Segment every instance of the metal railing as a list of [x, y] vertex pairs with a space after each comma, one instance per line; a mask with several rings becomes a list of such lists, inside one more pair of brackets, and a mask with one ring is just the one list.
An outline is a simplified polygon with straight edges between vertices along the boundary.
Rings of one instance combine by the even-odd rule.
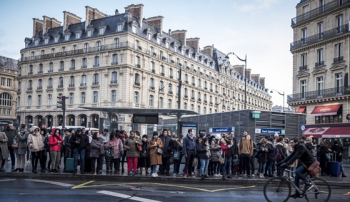
[[86, 83], [80, 83], [80, 86], [86, 86]]
[[324, 61], [320, 61], [315, 63], [315, 68], [317, 68], [323, 66], [324, 66]]
[[315, 99], [322, 98], [334, 97], [344, 95], [350, 95], [350, 87], [334, 87], [336, 88], [331, 88], [313, 91], [309, 91], [307, 92], [294, 94], [288, 95], [288, 102], [293, 102], [298, 101]]
[[339, 56], [341, 57], [337, 57], [333, 59], [333, 63], [336, 64], [338, 64], [344, 62], [344, 60], [343, 56]]
[[94, 86], [99, 85], [99, 82], [93, 82], [92, 85]]
[[320, 37], [320, 34], [318, 34], [305, 38], [300, 39], [302, 40], [295, 41], [290, 44], [290, 50], [293, 50], [301, 47], [304, 46], [319, 42], [323, 40], [327, 39], [349, 32], [349, 26], [350, 25], [346, 24], [339, 27], [325, 31], [322, 33], [321, 34], [322, 37]]
[[312, 18], [320, 15], [327, 12], [335, 9], [342, 6], [350, 3], [350, 0], [335, 0], [324, 5], [309, 11], [296, 17], [291, 19], [291, 26], [301, 23], [308, 20]]
[[112, 80], [111, 79], [110, 84], [117, 84], [117, 80]]
[[62, 85], [58, 85], [58, 88], [63, 88], [63, 83]]

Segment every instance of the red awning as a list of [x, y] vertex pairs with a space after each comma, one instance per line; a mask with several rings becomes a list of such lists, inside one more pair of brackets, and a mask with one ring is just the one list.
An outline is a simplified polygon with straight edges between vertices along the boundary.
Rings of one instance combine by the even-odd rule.
[[350, 137], [350, 127], [321, 127], [319, 128], [309, 128], [304, 132], [304, 136], [309, 137], [307, 136], [312, 136], [316, 138], [335, 138]]
[[302, 107], [301, 107], [295, 112], [298, 113], [304, 113], [304, 112], [306, 108], [306, 106]]
[[333, 115], [337, 115], [337, 113], [339, 109], [342, 105], [343, 104], [337, 104], [335, 105], [331, 105], [317, 106], [314, 108], [310, 115], [313, 116], [322, 116]]

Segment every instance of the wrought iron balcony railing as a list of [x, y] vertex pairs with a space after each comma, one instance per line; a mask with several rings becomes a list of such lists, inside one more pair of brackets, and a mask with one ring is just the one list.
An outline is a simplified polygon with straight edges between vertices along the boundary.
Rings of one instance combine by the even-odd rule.
[[333, 59], [333, 63], [336, 64], [338, 64], [344, 62], [344, 60], [343, 56], [339, 56], [341, 57], [337, 57]]
[[304, 92], [305, 93], [300, 93], [288, 95], [288, 103], [293, 102], [307, 100], [322, 98], [326, 98], [339, 96], [344, 95], [350, 95], [350, 87], [337, 87], [333, 88], [325, 89], [320, 90]]

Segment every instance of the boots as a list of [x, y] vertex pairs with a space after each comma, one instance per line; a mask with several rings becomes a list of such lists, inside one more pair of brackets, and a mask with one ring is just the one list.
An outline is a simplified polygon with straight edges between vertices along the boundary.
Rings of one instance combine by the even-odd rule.
[[205, 176], [203, 175], [201, 175], [201, 179], [204, 180], [205, 178]]
[[143, 167], [140, 167], [140, 171], [139, 174], [142, 175]]
[[199, 178], [201, 176], [200, 171], [200, 169], [197, 169], [197, 174]]
[[260, 177], [260, 179], [264, 179], [265, 178], [263, 173], [259, 173]]
[[19, 169], [19, 172], [24, 172], [24, 169]]
[[145, 168], [146, 174], [147, 175], [149, 175], [148, 168], [148, 167]]
[[222, 180], [226, 180], [225, 177], [224, 173], [222, 176]]

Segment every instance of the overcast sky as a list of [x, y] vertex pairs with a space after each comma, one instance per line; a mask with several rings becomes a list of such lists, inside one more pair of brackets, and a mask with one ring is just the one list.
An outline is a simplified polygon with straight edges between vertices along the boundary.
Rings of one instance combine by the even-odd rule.
[[[296, 12], [295, 6], [301, 0], [178, 0], [174, 1], [148, 0], [139, 1], [125, 0], [83, 0], [75, 1], [69, 0], [51, 1], [33, 0], [29, 1], [9, 0], [0, 0], [0, 17], [1, 21], [0, 32], [0, 55], [16, 59], [20, 58], [20, 49], [24, 48], [24, 37], [32, 37], [33, 27], [32, 17], [42, 19], [43, 15], [55, 18], [63, 23], [63, 11], [69, 11], [81, 17], [85, 22], [85, 6], [88, 5], [112, 16], [117, 8], [121, 13], [127, 5], [143, 3], [144, 7], [143, 14], [145, 18], [161, 15], [164, 19], [163, 24], [163, 31], [182, 29], [187, 30], [187, 38], [200, 37], [200, 48], [209, 45], [213, 45], [224, 53], [234, 52], [243, 59], [247, 53], [247, 67], [251, 69], [253, 74], [259, 74], [266, 79], [266, 88], [275, 89], [288, 95], [292, 93], [292, 55], [289, 50], [293, 37], [290, 23]], [[274, 105], [282, 105], [283, 97], [273, 93], [272, 98]], [[243, 64], [238, 59], [231, 57], [231, 64]]]

